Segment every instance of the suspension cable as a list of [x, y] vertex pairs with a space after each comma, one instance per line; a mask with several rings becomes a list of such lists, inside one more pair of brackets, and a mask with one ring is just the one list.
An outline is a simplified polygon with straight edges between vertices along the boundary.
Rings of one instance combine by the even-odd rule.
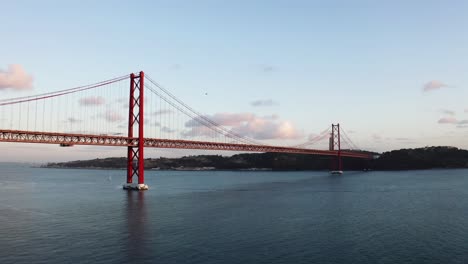
[[16, 104], [33, 101], [56, 97], [63, 95], [74, 93], [81, 91], [89, 90], [95, 88], [100, 87], [130, 78], [126, 75], [124, 76], [118, 77], [104, 81], [88, 85], [76, 87], [68, 89], [52, 92], [29, 96], [5, 99], [0, 100], [0, 106]]
[[[193, 120], [203, 124], [203, 125], [207, 127], [213, 131], [224, 135], [248, 144], [264, 145], [254, 140], [244, 136], [242, 136], [234, 132], [228, 130], [221, 125], [198, 112], [189, 106], [179, 99], [158, 83], [152, 79], [148, 75], [144, 76], [154, 85], [189, 111], [193, 113], [196, 116], [189, 115]], [[185, 111], [183, 111], [180, 107], [176, 107], [172, 102], [170, 102], [163, 98], [167, 102], [187, 115], [189, 114]]]
[[342, 138], [346, 140], [351, 147], [352, 149], [356, 149], [356, 150], [360, 149], [350, 138], [346, 132], [341, 127], [341, 132], [344, 137]]
[[324, 139], [329, 134], [330, 130], [330, 126], [329, 126], [319, 134], [306, 142], [303, 143], [298, 145], [292, 147], [301, 148], [312, 145]]

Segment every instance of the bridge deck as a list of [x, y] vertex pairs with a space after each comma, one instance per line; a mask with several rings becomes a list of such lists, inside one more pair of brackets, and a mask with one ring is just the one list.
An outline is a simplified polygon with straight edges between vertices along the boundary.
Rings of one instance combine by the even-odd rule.
[[[117, 146], [137, 146], [138, 138], [132, 138], [121, 136], [97, 135], [60, 133], [31, 131], [11, 130], [0, 130], [0, 142], [36, 143], [49, 144], [82, 145]], [[301, 154], [317, 155], [334, 156], [338, 156], [338, 151], [322, 150], [288, 147], [261, 145], [238, 144], [232, 143], [222, 143], [198, 141], [161, 139], [151, 138], [144, 138], [144, 147], [165, 148], [188, 149], [216, 150], [231, 151], [262, 152], [292, 153]], [[341, 156], [368, 159], [372, 159], [372, 155], [365, 153], [349, 151], [341, 151]]]

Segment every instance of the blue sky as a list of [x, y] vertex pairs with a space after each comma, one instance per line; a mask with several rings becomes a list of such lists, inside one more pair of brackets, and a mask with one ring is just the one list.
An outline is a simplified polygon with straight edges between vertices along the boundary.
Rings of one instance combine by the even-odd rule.
[[[340, 122], [359, 147], [380, 151], [409, 147], [444, 145], [468, 148], [468, 128], [465, 123], [468, 118], [468, 37], [466, 33], [468, 2], [464, 1], [230, 1], [78, 1], [2, 1], [0, 56], [0, 69], [6, 71], [9, 64], [18, 64], [33, 77], [33, 90], [0, 89], [0, 99], [69, 88], [143, 70], [181, 99], [200, 112], [212, 115], [219, 113], [253, 113], [260, 116], [277, 114], [281, 120], [289, 122], [305, 135], [318, 133], [332, 123]], [[80, 156], [69, 150], [58, 150], [68, 155], [50, 155], [50, 159], [70, 159], [86, 157], [86, 151]], [[122, 150], [106, 150], [88, 155], [126, 155]], [[270, 100], [276, 103], [271, 106], [255, 107], [250, 104], [257, 100]], [[47, 146], [20, 145], [27, 149], [51, 148]], [[424, 85], [432, 81], [433, 90], [423, 91]]]

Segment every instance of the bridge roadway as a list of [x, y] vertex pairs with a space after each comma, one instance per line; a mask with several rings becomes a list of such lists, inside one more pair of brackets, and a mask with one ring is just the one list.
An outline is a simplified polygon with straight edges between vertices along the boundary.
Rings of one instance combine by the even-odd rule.
[[[51, 144], [84, 145], [115, 146], [132, 146], [136, 147], [138, 142], [138, 138], [133, 138], [121, 136], [97, 135], [77, 134], [46, 132], [13, 130], [8, 130], [0, 129], [0, 142], [34, 143]], [[219, 150], [226, 151], [269, 152], [305, 154], [313, 155], [338, 156], [338, 151], [322, 150], [300, 148], [262, 145], [255, 145], [231, 143], [223, 143], [185, 140], [177, 140], [150, 138], [144, 138], [144, 147], [164, 148], [187, 149]], [[349, 151], [341, 150], [341, 157], [349, 157], [367, 159], [372, 159], [372, 155], [367, 153]]]

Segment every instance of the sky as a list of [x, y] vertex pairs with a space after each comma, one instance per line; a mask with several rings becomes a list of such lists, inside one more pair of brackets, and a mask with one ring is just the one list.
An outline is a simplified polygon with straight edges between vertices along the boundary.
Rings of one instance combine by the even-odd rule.
[[[244, 117], [242, 131], [259, 140], [265, 139], [265, 131], [247, 130], [258, 123], [270, 124], [259, 129], [277, 129], [278, 133], [268, 133], [268, 143], [285, 145], [305, 140], [334, 123], [339, 123], [359, 148], [382, 152], [395, 149], [445, 145], [468, 149], [468, 45], [467, 24], [468, 1], [254, 1], [78, 1], [0, 1], [2, 8], [0, 19], [0, 99], [36, 94], [65, 89], [143, 70], [183, 101], [198, 111], [211, 117], [224, 118]], [[125, 149], [100, 147], [59, 148], [55, 146], [2, 143], [0, 158], [5, 161], [21, 161], [26, 159], [39, 162], [69, 160], [111, 156], [125, 156]], [[180, 150], [151, 150], [147, 156], [172, 156], [191, 154]], [[273, 121], [265, 120], [274, 115]]]

